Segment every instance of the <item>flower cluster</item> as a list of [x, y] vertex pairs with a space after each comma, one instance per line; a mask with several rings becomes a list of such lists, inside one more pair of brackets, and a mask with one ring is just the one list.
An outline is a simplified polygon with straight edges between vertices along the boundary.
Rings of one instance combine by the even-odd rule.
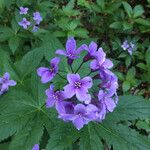
[[13, 80], [10, 80], [10, 76], [9, 73], [6, 72], [3, 76], [4, 77], [0, 77], [0, 95], [1, 95], [6, 92], [8, 91], [10, 86], [15, 86], [16, 84], [17, 83]]
[[[34, 32], [38, 31], [39, 27], [38, 27], [41, 21], [43, 20], [41, 14], [38, 12], [34, 12], [33, 15], [32, 19], [30, 15], [28, 15], [28, 11], [29, 9], [25, 7], [20, 7], [20, 15], [24, 15], [23, 19], [21, 19], [23, 20], [19, 22], [19, 25], [23, 27], [24, 29], [28, 29], [28, 27], [31, 27], [33, 32]], [[26, 18], [27, 16], [28, 18], [29, 19]]]
[[135, 47], [135, 44], [131, 43], [133, 42], [128, 42], [126, 39], [121, 46], [123, 49], [124, 50], [126, 51], [126, 49], [131, 56]]
[[[115, 74], [110, 71], [113, 66], [112, 60], [106, 58], [106, 55], [102, 48], [98, 48], [97, 44], [95, 42], [91, 42], [89, 46], [85, 44], [81, 45], [78, 49], [76, 46], [76, 42], [74, 38], [70, 37], [66, 43], [66, 50], [62, 50], [60, 49], [56, 50], [56, 54], [63, 55], [67, 58], [68, 66], [70, 66], [71, 70], [70, 72], [66, 73], [66, 78], [61, 78], [69, 82], [61, 89], [56, 89], [52, 83], [49, 89], [46, 90], [47, 99], [46, 102], [46, 107], [48, 108], [55, 107], [59, 115], [58, 117], [66, 122], [71, 121], [79, 131], [83, 126], [91, 121], [101, 122], [105, 117], [108, 112], [112, 112], [116, 106], [118, 99], [116, 91], [118, 87], [118, 80]], [[46, 83], [50, 81], [57, 75], [61, 77], [61, 73], [58, 66], [60, 62], [60, 58], [56, 57], [51, 60], [50, 64], [50, 68], [41, 67], [36, 71], [41, 78], [42, 83]], [[80, 69], [84, 63], [89, 63], [89, 74], [83, 77], [79, 73]], [[72, 68], [74, 61], [79, 59], [83, 59], [81, 64], [76, 71]], [[80, 55], [84, 50], [87, 54], [82, 58], [80, 58]]]

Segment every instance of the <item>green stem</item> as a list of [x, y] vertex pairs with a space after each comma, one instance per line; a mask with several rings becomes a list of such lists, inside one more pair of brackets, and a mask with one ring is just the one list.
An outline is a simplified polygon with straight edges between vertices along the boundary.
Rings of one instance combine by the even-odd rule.
[[75, 72], [76, 74], [78, 72], [84, 63], [83, 61]]
[[66, 78], [64, 78], [61, 74], [57, 73], [62, 79], [66, 80]]

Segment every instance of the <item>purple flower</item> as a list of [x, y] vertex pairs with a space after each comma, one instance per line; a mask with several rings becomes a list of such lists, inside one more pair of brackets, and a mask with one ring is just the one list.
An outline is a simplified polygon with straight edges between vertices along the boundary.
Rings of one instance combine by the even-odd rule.
[[[95, 119], [95, 114], [91, 112], [89, 113], [87, 109], [87, 107], [82, 104], [77, 104], [74, 108], [74, 112], [73, 114], [61, 115], [67, 120], [72, 121], [75, 127], [79, 130], [86, 124], [92, 120]], [[88, 109], [90, 109], [89, 107]]]
[[115, 94], [118, 87], [118, 80], [117, 76], [110, 71], [108, 70], [102, 70], [98, 73], [100, 73], [101, 80], [102, 80], [101, 86], [103, 89], [104, 87], [106, 91], [107, 89], [107, 93], [110, 95], [114, 95]]
[[39, 12], [35, 12], [34, 14], [33, 12], [33, 19], [36, 23], [38, 26], [43, 19], [42, 18], [42, 17]]
[[66, 51], [59, 49], [56, 51], [56, 54], [63, 55], [67, 57], [68, 59], [73, 60], [79, 57], [80, 52], [88, 47], [84, 44], [82, 45], [77, 49], [76, 48], [76, 42], [74, 38], [72, 37], [68, 38], [68, 39], [66, 43]]
[[45, 67], [40, 67], [37, 71], [37, 73], [41, 78], [42, 83], [46, 83], [52, 80], [58, 72], [58, 65], [60, 61], [60, 58], [56, 57], [52, 59], [50, 63], [51, 68], [50, 69]]
[[124, 50], [126, 50], [130, 47], [128, 41], [126, 39], [121, 46], [123, 49]]
[[3, 77], [0, 77], [0, 94], [1, 96], [4, 92], [8, 91], [10, 85], [11, 86], [15, 86], [16, 84], [17, 83], [13, 80], [10, 80], [10, 76], [8, 72], [6, 72]]
[[39, 145], [37, 144], [36, 143], [32, 149], [33, 150], [39, 150]]
[[93, 83], [92, 82], [92, 78], [90, 77], [86, 77], [82, 79], [80, 79], [80, 75], [78, 74], [69, 74], [67, 75], [67, 79], [69, 83], [69, 84], [64, 87], [64, 91], [66, 95], [67, 98], [72, 98], [75, 94], [77, 98], [77, 99], [82, 102], [84, 101], [86, 104], [90, 103], [91, 99], [90, 93], [89, 95], [88, 93], [88, 89], [91, 88]]
[[104, 107], [105, 107], [107, 111], [112, 112], [113, 112], [114, 108], [116, 107], [116, 103], [115, 102], [111, 97], [112, 95], [106, 93], [105, 94], [103, 90], [100, 90], [98, 96], [98, 98], [100, 102], [103, 106]]
[[20, 7], [20, 14], [27, 14], [28, 10], [28, 8], [26, 7]]
[[39, 28], [38, 26], [33, 26], [33, 27], [32, 31], [35, 32], [36, 32], [40, 29]]
[[27, 27], [30, 26], [31, 23], [25, 18], [23, 18], [23, 19], [20, 23], [19, 21], [19, 25], [23, 27], [25, 29], [29, 28]]
[[64, 112], [63, 101], [65, 97], [64, 98], [64, 94], [63, 91], [56, 91], [55, 93], [54, 88], [54, 87], [52, 84], [49, 89], [46, 90], [47, 100], [46, 99], [46, 104], [47, 108], [52, 107], [55, 105], [56, 106], [56, 110], [60, 113], [60, 112]]
[[130, 55], [132, 55], [133, 51], [135, 47], [135, 44], [131, 43], [133, 42], [128, 42], [126, 39], [121, 46], [123, 49], [123, 50], [127, 50]]
[[101, 47], [96, 53], [95, 51], [95, 56], [96, 60], [95, 58], [90, 64], [90, 68], [93, 70], [104, 69], [109, 69], [113, 67], [113, 64], [111, 60], [107, 59], [106, 60], [106, 55]]

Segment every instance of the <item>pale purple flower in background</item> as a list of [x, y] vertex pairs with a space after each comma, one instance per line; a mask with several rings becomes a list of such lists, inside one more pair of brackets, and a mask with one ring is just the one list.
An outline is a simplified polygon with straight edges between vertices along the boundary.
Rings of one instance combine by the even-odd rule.
[[74, 96], [75, 95], [76, 95], [77, 99], [82, 102], [84, 101], [86, 104], [90, 103], [91, 99], [90, 93], [89, 95], [88, 93], [88, 89], [91, 88], [93, 83], [92, 82], [92, 78], [90, 77], [85, 77], [82, 79], [80, 79], [80, 75], [78, 74], [69, 74], [67, 75], [67, 79], [69, 83], [69, 84], [64, 87], [64, 91], [66, 95], [67, 98], [70, 98]]
[[54, 86], [52, 85], [51, 84], [50, 88], [45, 91], [47, 96], [46, 105], [47, 108], [52, 107], [55, 105], [56, 109], [59, 113], [64, 112], [63, 101], [65, 97], [64, 98], [64, 94], [63, 91], [56, 91], [55, 93], [54, 88]]
[[28, 8], [26, 7], [20, 7], [20, 14], [27, 14], [28, 12]]
[[23, 27], [25, 29], [29, 28], [27, 27], [31, 25], [31, 24], [26, 18], [22, 18], [24, 19], [20, 22], [19, 21], [19, 25]]
[[33, 150], [39, 150], [39, 145], [37, 144], [36, 143], [32, 149]]
[[123, 49], [124, 50], [128, 50], [126, 49], [130, 47], [128, 41], [126, 39], [121, 46]]
[[107, 111], [112, 112], [113, 112], [114, 108], [116, 107], [116, 103], [115, 102], [112, 98], [112, 95], [108, 94], [102, 90], [100, 90], [98, 96], [99, 102], [105, 107]]
[[38, 26], [33, 26], [33, 27], [32, 31], [35, 32], [36, 32], [40, 29], [39, 28]]
[[107, 59], [106, 60], [106, 55], [101, 47], [96, 53], [95, 51], [95, 59], [91, 61], [90, 66], [90, 67], [92, 70], [105, 69], [109, 69], [113, 67], [113, 64], [111, 60]]
[[33, 12], [33, 19], [36, 23], [38, 26], [40, 23], [43, 19], [40, 13], [39, 12], [35, 12], [34, 14]]
[[69, 38], [68, 39], [66, 43], [66, 51], [60, 49], [56, 50], [56, 54], [63, 55], [67, 57], [69, 60], [70, 58], [70, 61], [69, 61], [71, 65], [72, 61], [71, 60], [73, 60], [79, 57], [80, 52], [88, 47], [84, 44], [82, 45], [78, 48], [76, 46], [76, 42], [74, 38], [72, 37], [71, 37]]
[[15, 86], [16, 84], [17, 83], [13, 80], [10, 80], [10, 75], [7, 71], [3, 76], [4, 77], [0, 77], [0, 94], [1, 96], [4, 92], [8, 91], [9, 87], [11, 86]]
[[50, 62], [50, 68], [42, 67], [40, 67], [37, 71], [37, 73], [41, 78], [42, 83], [46, 83], [50, 81], [55, 77], [58, 72], [58, 65], [60, 61], [60, 58], [57, 57], [53, 58]]
[[128, 42], [126, 39], [121, 46], [123, 49], [124, 50], [126, 51], [126, 49], [131, 56], [135, 47], [135, 44], [131, 43], [133, 42]]

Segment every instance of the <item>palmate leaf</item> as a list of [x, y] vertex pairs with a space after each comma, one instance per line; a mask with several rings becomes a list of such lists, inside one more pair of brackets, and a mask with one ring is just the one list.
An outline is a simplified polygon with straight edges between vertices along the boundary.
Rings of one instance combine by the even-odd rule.
[[[31, 149], [35, 143], [39, 143], [41, 137], [43, 133], [43, 130], [44, 124], [48, 124], [50, 129], [51, 128], [53, 124], [50, 117], [47, 113], [43, 106], [44, 106], [45, 102], [45, 98], [44, 94], [39, 94], [41, 93], [39, 92], [44, 93], [46, 87], [43, 87], [38, 78], [35, 77], [35, 75], [32, 75], [31, 82], [32, 85], [30, 91], [32, 93], [28, 93], [24, 91], [23, 91], [17, 87], [12, 89], [10, 89], [8, 93], [5, 93], [5, 95], [0, 97], [0, 134], [0, 140], [3, 140], [7, 138], [12, 135], [14, 135], [12, 139], [12, 142], [10, 146], [10, 150], [21, 150], [19, 149], [26, 150], [31, 150]], [[32, 87], [37, 87], [35, 88]], [[51, 115], [52, 117], [52, 112]]]
[[72, 148], [72, 144], [77, 141], [77, 140], [79, 137], [79, 132], [70, 124], [69, 123], [67, 124], [64, 123], [59, 121], [57, 125], [54, 130], [50, 132], [50, 138], [48, 142], [48, 144], [46, 148], [46, 150], [71, 150]]
[[129, 128], [126, 126], [120, 125], [122, 124], [118, 125], [113, 122], [108, 121], [104, 121], [103, 123], [98, 125], [98, 124], [93, 125], [93, 127], [100, 138], [104, 139], [109, 146], [113, 146], [113, 150], [145, 150], [149, 150], [150, 148], [150, 143], [146, 138], [141, 135], [137, 134], [139, 133], [133, 130], [134, 129]]
[[127, 96], [121, 96], [119, 97], [119, 101], [118, 105], [114, 111], [114, 112], [107, 115], [107, 119], [114, 120], [114, 121], [118, 121], [123, 120], [121, 121], [127, 120], [131, 120], [148, 118], [150, 117], [150, 101], [148, 101], [143, 98], [139, 96], [125, 95]]

